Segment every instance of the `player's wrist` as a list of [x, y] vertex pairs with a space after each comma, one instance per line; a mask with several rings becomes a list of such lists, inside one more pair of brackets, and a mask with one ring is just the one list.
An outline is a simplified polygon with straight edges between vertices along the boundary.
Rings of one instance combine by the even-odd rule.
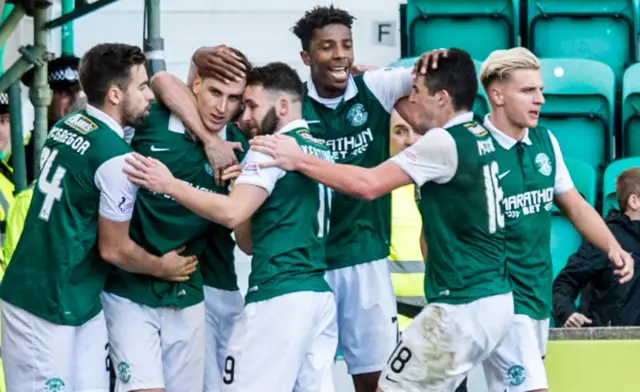
[[182, 186], [186, 185], [184, 182], [174, 177], [172, 177], [172, 178], [167, 184], [167, 191], [164, 193], [175, 200], [182, 191], [181, 190]]

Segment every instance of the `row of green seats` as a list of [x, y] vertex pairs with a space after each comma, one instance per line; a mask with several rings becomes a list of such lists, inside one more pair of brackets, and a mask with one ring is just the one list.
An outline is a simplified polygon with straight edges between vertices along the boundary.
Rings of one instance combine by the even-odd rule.
[[[406, 10], [406, 34], [409, 55], [414, 56], [426, 51], [446, 47], [458, 47], [469, 51], [474, 58], [485, 59], [493, 50], [514, 47], [520, 44], [529, 48], [540, 57], [559, 58], [582, 58], [600, 61], [610, 66], [619, 82], [625, 69], [638, 60], [637, 38], [640, 32], [640, 0], [529, 0], [524, 8], [521, 0], [408, 0]], [[527, 22], [520, 31], [520, 20]], [[521, 12], [526, 12], [526, 18], [521, 18]]]
[[[577, 59], [546, 59], [541, 59], [541, 72], [545, 85], [545, 96], [546, 102], [541, 111], [540, 124], [551, 129], [558, 140], [565, 156], [583, 161], [599, 170], [613, 159], [614, 141], [615, 78], [612, 69], [605, 64], [593, 60]], [[483, 116], [490, 110], [484, 90], [480, 88], [474, 106], [474, 113]], [[640, 67], [635, 72], [637, 79], [637, 88], [629, 96], [639, 100], [637, 106], [640, 111]], [[414, 57], [400, 60], [390, 65], [393, 66], [410, 66], [418, 59]], [[637, 121], [630, 124], [636, 127], [638, 156], [640, 153], [640, 115], [637, 115]], [[481, 62], [475, 61], [477, 73], [480, 73]]]

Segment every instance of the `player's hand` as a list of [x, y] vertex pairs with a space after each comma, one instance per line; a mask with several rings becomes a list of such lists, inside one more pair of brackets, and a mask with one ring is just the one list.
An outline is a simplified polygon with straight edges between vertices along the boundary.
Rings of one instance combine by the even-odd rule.
[[371, 71], [379, 69], [379, 67], [375, 66], [359, 64], [353, 64], [351, 68], [351, 74], [355, 76], [363, 73], [369, 71]]
[[230, 48], [225, 45], [219, 45], [214, 47], [202, 47], [195, 52], [192, 58], [193, 63], [199, 71], [208, 74], [219, 76], [222, 81], [226, 83], [233, 81], [239, 82], [245, 78], [247, 70], [240, 57]]
[[189, 280], [190, 275], [196, 271], [198, 261], [196, 256], [181, 256], [180, 253], [186, 248], [181, 246], [181, 248], [171, 251], [161, 257], [161, 267], [159, 272], [156, 277], [163, 280], [174, 282], [183, 282]]
[[234, 180], [240, 175], [242, 171], [242, 167], [239, 163], [235, 165], [231, 166], [223, 171], [221, 177], [222, 180], [225, 181]]
[[222, 172], [227, 168], [238, 163], [235, 153], [235, 151], [243, 151], [241, 143], [235, 142], [227, 142], [217, 137], [213, 137], [205, 144], [205, 151], [208, 159], [212, 166], [215, 181], [217, 185], [221, 186], [223, 182], [222, 177]]
[[295, 139], [287, 135], [275, 134], [277, 135], [258, 136], [250, 140], [252, 149], [266, 154], [272, 156], [275, 160], [259, 164], [261, 168], [272, 167], [276, 166], [288, 171], [296, 171], [298, 162], [305, 153]]
[[429, 68], [437, 69], [439, 59], [444, 57], [445, 59], [448, 55], [448, 50], [443, 48], [427, 52], [421, 55], [418, 61], [414, 64], [413, 77], [415, 78], [418, 76], [427, 74]]
[[609, 251], [608, 255], [609, 259], [615, 267], [614, 274], [620, 276], [619, 283], [626, 283], [632, 279], [634, 274], [634, 262], [633, 258], [630, 254], [619, 247], [616, 247]]
[[166, 166], [161, 162], [154, 158], [145, 157], [139, 154], [134, 152], [131, 157], [127, 157], [126, 162], [133, 167], [125, 167], [124, 171], [128, 176], [130, 181], [141, 186], [145, 187], [151, 191], [162, 194], [167, 194], [176, 180]]
[[586, 324], [588, 325], [592, 324], [592, 320], [588, 318], [582, 314], [578, 312], [574, 312], [576, 313], [571, 314], [564, 324], [565, 329], [566, 328], [578, 328], [582, 327]]

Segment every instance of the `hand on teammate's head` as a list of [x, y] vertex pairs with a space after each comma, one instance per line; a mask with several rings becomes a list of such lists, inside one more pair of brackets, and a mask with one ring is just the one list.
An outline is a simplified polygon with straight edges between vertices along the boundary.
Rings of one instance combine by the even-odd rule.
[[439, 59], [443, 57], [446, 58], [448, 55], [448, 50], [443, 48], [424, 53], [420, 56], [419, 60], [415, 63], [413, 73], [414, 78], [415, 78], [421, 75], [426, 75], [429, 69], [437, 69], [438, 65]]
[[212, 47], [201, 47], [195, 52], [192, 58], [192, 62], [197, 69], [198, 74], [205, 76], [216, 77], [227, 83], [231, 81], [241, 81], [246, 77], [247, 67], [246, 59], [236, 50], [225, 45], [219, 45]]

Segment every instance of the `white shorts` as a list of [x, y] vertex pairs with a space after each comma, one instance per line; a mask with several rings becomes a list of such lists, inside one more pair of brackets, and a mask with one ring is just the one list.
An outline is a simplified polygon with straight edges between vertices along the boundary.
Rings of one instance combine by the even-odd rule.
[[219, 392], [222, 381], [222, 372], [227, 350], [227, 344], [233, 330], [236, 319], [242, 311], [244, 306], [244, 300], [242, 294], [238, 291], [230, 291], [204, 286], [205, 302], [205, 307], [206, 311], [205, 316], [205, 339], [206, 343], [205, 354], [204, 392]]
[[38, 392], [61, 391], [86, 392], [109, 392], [109, 375], [105, 359], [107, 354], [107, 333], [104, 316], [102, 312], [81, 326], [68, 326], [54, 324], [3, 301], [2, 306], [2, 322], [1, 341], [4, 374], [7, 392]]
[[166, 388], [166, 392], [195, 391], [202, 389], [204, 381], [204, 302], [182, 309], [170, 307], [153, 308], [138, 304], [124, 298], [106, 292], [101, 295], [107, 324], [111, 358], [116, 376], [115, 392], [125, 392], [142, 389]]
[[326, 279], [335, 294], [338, 312], [339, 343], [349, 374], [354, 375], [371, 373], [381, 371], [398, 341], [397, 307], [387, 258], [380, 260], [334, 270], [327, 271]]
[[436, 303], [427, 305], [402, 334], [402, 339], [394, 351], [380, 377], [379, 388], [385, 392], [450, 392], [455, 390], [473, 368], [487, 359], [504, 337], [512, 324], [513, 314], [513, 299], [510, 293], [480, 299], [466, 304], [456, 305]]
[[543, 361], [546, 351], [549, 333], [549, 319], [539, 320], [534, 320], [525, 315], [515, 315], [512, 325], [504, 339], [484, 365], [485, 376], [489, 387], [488, 392], [502, 392], [506, 390], [510, 392], [523, 392], [541, 389], [548, 389], [546, 373]]
[[331, 292], [297, 292], [280, 296], [267, 300], [247, 304], [237, 320], [227, 348], [227, 355], [223, 370], [223, 381], [221, 392], [260, 392], [267, 391], [322, 392], [334, 392], [334, 387], [332, 374], [333, 362], [337, 347], [337, 333], [335, 300]]

